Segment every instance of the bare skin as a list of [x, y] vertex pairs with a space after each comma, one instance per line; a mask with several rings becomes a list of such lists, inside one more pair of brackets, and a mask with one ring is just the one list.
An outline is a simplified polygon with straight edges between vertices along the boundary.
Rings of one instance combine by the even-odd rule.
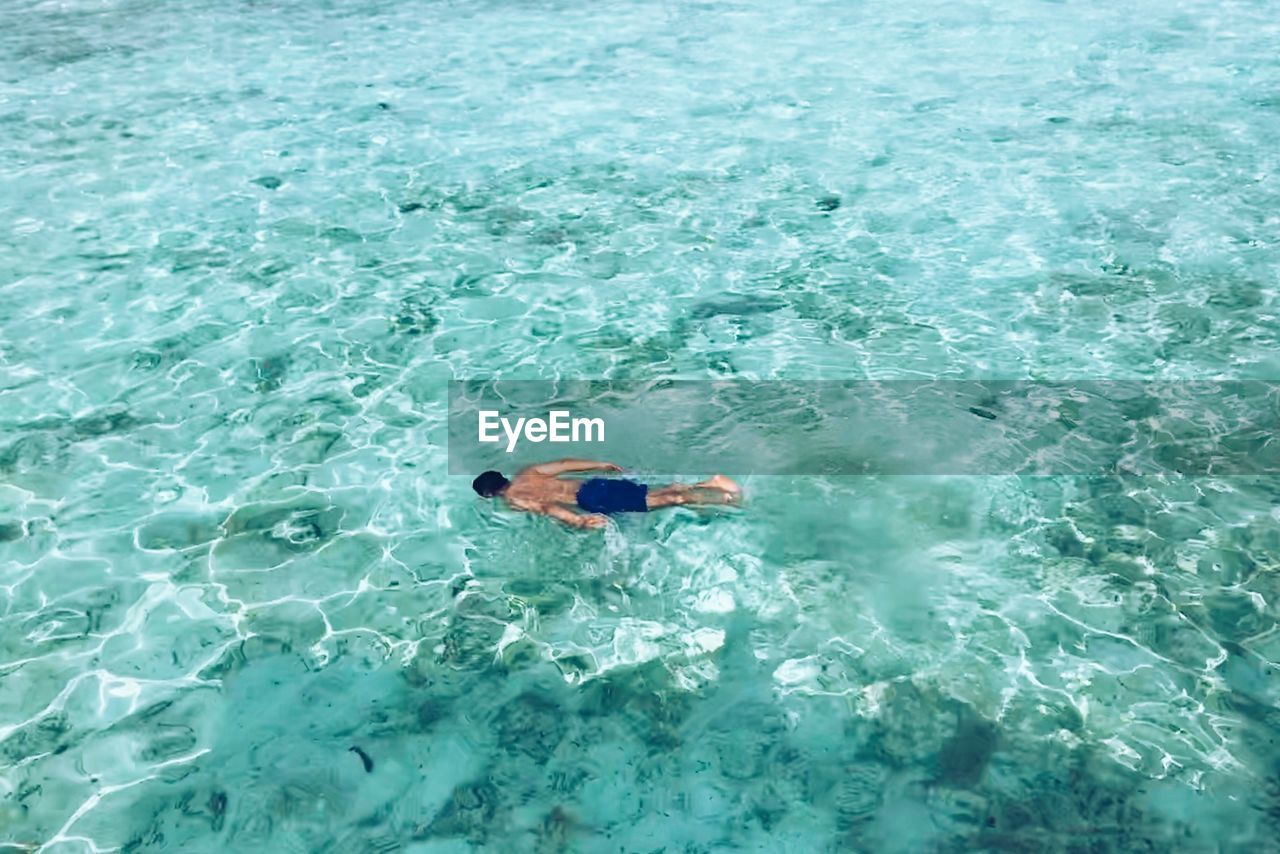
[[[574, 528], [597, 529], [607, 525], [608, 515], [585, 513], [570, 508], [577, 508], [577, 492], [583, 481], [576, 479], [559, 479], [562, 474], [586, 472], [622, 472], [623, 468], [613, 463], [576, 459], [564, 459], [528, 467], [517, 473], [506, 488], [499, 493], [513, 509], [548, 516]], [[693, 484], [675, 484], [649, 488], [646, 500], [647, 508], [651, 510], [665, 507], [687, 505], [720, 505], [737, 503], [741, 497], [741, 488], [732, 480], [722, 475], [717, 475], [707, 480]]]

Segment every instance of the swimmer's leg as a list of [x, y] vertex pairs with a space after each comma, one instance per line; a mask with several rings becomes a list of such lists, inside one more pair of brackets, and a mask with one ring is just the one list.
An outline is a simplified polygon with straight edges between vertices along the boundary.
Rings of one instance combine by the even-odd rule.
[[741, 488], [732, 480], [722, 475], [717, 475], [709, 480], [694, 484], [676, 484], [654, 488], [650, 488], [646, 497], [646, 505], [650, 509], [672, 506], [691, 505], [713, 505], [737, 503], [741, 497]]
[[693, 503], [693, 497], [689, 487], [681, 485], [672, 485], [654, 488], [650, 488], [646, 496], [646, 507], [650, 510], [666, 507], [684, 505]]

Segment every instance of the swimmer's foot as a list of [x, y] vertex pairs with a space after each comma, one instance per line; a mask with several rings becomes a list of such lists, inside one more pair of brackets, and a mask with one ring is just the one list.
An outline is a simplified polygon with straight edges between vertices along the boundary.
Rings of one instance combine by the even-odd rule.
[[698, 488], [716, 490], [722, 494], [724, 503], [737, 503], [741, 500], [742, 489], [736, 482], [726, 476], [717, 474], [713, 477], [696, 485]]

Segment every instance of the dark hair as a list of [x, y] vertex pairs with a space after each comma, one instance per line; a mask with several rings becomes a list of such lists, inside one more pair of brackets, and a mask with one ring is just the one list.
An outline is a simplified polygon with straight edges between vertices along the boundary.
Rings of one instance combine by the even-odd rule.
[[476, 493], [483, 497], [489, 498], [499, 493], [509, 485], [510, 481], [497, 471], [491, 470], [483, 473], [473, 480], [472, 486]]

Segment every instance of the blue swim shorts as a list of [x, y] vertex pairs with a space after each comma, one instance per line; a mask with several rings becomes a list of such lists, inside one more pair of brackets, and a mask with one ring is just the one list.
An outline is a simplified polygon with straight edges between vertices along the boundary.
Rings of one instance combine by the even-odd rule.
[[648, 509], [646, 501], [648, 486], [630, 480], [593, 478], [585, 481], [579, 488], [576, 499], [579, 507], [590, 513], [612, 514], [622, 512], [644, 512]]

